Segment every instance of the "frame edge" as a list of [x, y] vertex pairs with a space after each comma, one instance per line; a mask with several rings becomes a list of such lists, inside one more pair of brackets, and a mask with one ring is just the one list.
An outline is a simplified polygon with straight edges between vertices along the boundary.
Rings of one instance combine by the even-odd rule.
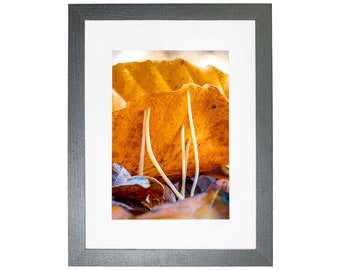
[[[255, 16], [256, 25], [256, 126], [260, 125], [267, 127], [260, 132], [256, 127], [256, 146], [264, 147], [261, 152], [257, 151], [257, 169], [256, 178], [259, 182], [256, 192], [257, 202], [256, 210], [257, 218], [256, 233], [257, 237], [255, 250], [117, 250], [85, 250], [85, 188], [84, 183], [85, 176], [84, 171], [85, 167], [84, 128], [84, 27], [85, 19], [105, 19], [105, 12], [97, 15], [88, 7], [98, 8], [118, 6], [122, 8], [128, 4], [109, 5], [69, 4], [68, 63], [68, 86], [69, 90], [68, 113], [68, 179], [68, 248], [69, 252], [68, 261], [68, 266], [179, 266], [179, 262], [186, 266], [269, 266], [273, 265], [273, 202], [272, 179], [273, 174], [272, 161], [272, 45], [272, 4], [216, 4], [216, 6], [227, 6], [237, 9], [242, 7], [243, 17]], [[190, 261], [187, 256], [191, 254], [195, 257], [202, 252], [211, 256], [202, 263], [202, 258], [197, 261]], [[156, 251], [158, 255], [153, 259], [146, 260], [145, 256], [149, 254], [154, 257]], [[258, 89], [263, 89], [265, 98], [259, 94]], [[128, 264], [125, 260], [134, 258], [134, 262]], [[173, 258], [179, 256], [172, 261], [163, 262], [166, 259]], [[171, 4], [170, 6], [187, 5], [191, 4]], [[159, 9], [160, 5], [151, 5]], [[252, 12], [246, 12], [247, 7]], [[210, 253], [215, 251], [215, 255]], [[116, 260], [114, 264], [112, 258]], [[248, 264], [243, 262], [248, 260]], [[150, 4], [141, 4], [145, 6]]]

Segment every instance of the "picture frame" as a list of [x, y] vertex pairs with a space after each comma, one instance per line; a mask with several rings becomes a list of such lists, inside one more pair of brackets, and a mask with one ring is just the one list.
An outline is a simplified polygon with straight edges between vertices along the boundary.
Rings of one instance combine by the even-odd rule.
[[[272, 124], [272, 45], [271, 4], [69, 4], [68, 87], [69, 94], [68, 109], [68, 252], [69, 266], [271, 266], [273, 261], [273, 178], [272, 153], [273, 149]], [[92, 249], [86, 248], [86, 220], [85, 198], [86, 194], [85, 175], [86, 158], [85, 145], [86, 138], [85, 132], [85, 21], [93, 21], [123, 20], [165, 20], [208, 21], [231, 20], [236, 21], [255, 20], [256, 70], [256, 200], [256, 249], [205, 249], [201, 247], [197, 249], [181, 249], [181, 242], [176, 249], [110, 249], [106, 248], [98, 249]]]

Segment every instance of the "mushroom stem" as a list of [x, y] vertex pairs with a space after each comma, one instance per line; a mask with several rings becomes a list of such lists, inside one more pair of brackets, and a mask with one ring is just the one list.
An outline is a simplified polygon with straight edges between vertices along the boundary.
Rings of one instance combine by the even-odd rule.
[[190, 194], [190, 197], [194, 196], [194, 192], [197, 184], [199, 172], [199, 161], [197, 143], [196, 138], [193, 121], [192, 114], [190, 96], [190, 91], [187, 92], [188, 104], [188, 111], [189, 121], [191, 133], [192, 140], [194, 149], [195, 165], [195, 174], [193, 183]]
[[143, 174], [144, 165], [145, 149], [145, 134], [146, 110], [144, 110], [143, 126], [142, 135], [141, 149], [140, 156], [139, 171], [138, 171], [140, 176], [144, 175]]
[[[185, 188], [186, 178], [188, 163], [188, 159], [190, 146], [191, 142], [191, 138], [189, 137], [185, 146], [185, 151], [184, 158], [185, 160], [184, 165], [182, 165], [184, 169], [183, 170], [183, 175], [184, 175], [182, 179], [182, 186], [181, 193], [184, 197], [185, 195]], [[182, 151], [182, 157], [183, 155], [183, 149]]]
[[151, 161], [161, 176], [170, 188], [178, 198], [180, 200], [184, 200], [184, 197], [180, 194], [166, 175], [160, 166], [154, 155], [151, 145], [150, 132], [150, 107], [147, 111], [146, 116], [145, 134], [146, 140], [146, 146], [149, 157]]
[[191, 138], [190, 137], [187, 141], [186, 147], [186, 151], [185, 155], [186, 157], [186, 161], [185, 165], [186, 167], [185, 171], [187, 171], [188, 163], [188, 159], [190, 146], [191, 142]]
[[185, 140], [185, 136], [184, 125], [182, 125], [181, 139], [182, 151], [182, 181], [181, 194], [184, 198], [185, 194], [185, 190], [186, 174], [186, 157]]

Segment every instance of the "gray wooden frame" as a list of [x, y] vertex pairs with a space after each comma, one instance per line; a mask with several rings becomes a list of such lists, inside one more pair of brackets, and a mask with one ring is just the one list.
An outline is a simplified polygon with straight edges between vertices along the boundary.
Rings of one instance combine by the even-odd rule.
[[[69, 266], [75, 266], [271, 266], [273, 259], [273, 231], [272, 156], [272, 37], [271, 4], [70, 4], [69, 10], [68, 89], [69, 87], [68, 120], [68, 180], [68, 238]], [[85, 166], [84, 103], [84, 30], [86, 20], [255, 20], [256, 24], [256, 249], [228, 250], [208, 250], [196, 249], [192, 250], [140, 249], [85, 249]]]

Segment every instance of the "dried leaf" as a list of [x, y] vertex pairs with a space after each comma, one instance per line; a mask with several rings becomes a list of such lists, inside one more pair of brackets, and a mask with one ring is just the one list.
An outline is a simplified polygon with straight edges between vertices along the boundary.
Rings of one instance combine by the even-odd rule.
[[133, 215], [129, 212], [123, 208], [119, 206], [113, 205], [112, 208], [112, 219], [128, 219], [133, 217]]
[[120, 165], [116, 163], [112, 164], [112, 186], [116, 186], [124, 184], [127, 180], [127, 179], [131, 177], [130, 173], [121, 165]]
[[[185, 183], [185, 197], [189, 197], [190, 195], [191, 190], [193, 185], [193, 179], [189, 177], [187, 177]], [[175, 186], [178, 190], [182, 190], [182, 182], [180, 181], [176, 183]], [[197, 185], [195, 188], [194, 194], [197, 194], [202, 193], [199, 187], [198, 186], [198, 182]]]
[[151, 210], [151, 208], [143, 204], [141, 201], [134, 199], [126, 197], [124, 197], [112, 196], [112, 206], [118, 206], [123, 208], [133, 214], [136, 215], [142, 214], [150, 210]]
[[136, 215], [144, 213], [150, 210], [151, 208], [143, 204], [141, 201], [134, 199], [126, 197], [124, 197], [112, 196], [112, 206], [118, 206], [123, 208], [133, 214]]
[[201, 192], [205, 192], [210, 186], [216, 182], [216, 179], [205, 175], [201, 175], [198, 177], [197, 186]]
[[176, 201], [176, 197], [172, 190], [166, 185], [163, 185], [164, 189], [164, 193], [165, 203], [175, 203]]
[[[198, 148], [200, 171], [208, 171], [221, 165], [220, 164], [229, 164], [229, 103], [225, 96], [215, 87], [211, 85], [206, 85], [202, 87], [195, 85], [184, 85], [180, 90], [171, 92], [155, 92], [150, 94], [146, 94], [128, 103], [124, 109], [112, 113], [112, 162], [123, 164], [126, 169], [134, 175], [138, 173], [139, 159], [141, 144], [144, 109], [151, 108], [150, 129], [152, 149], [155, 155], [162, 168], [168, 176], [175, 175], [181, 175], [182, 171], [181, 156], [181, 126], [185, 125], [185, 141], [191, 136], [188, 119], [187, 100], [187, 91], [190, 91], [193, 117]], [[146, 155], [144, 169], [144, 174], [155, 177], [159, 175], [148, 157]], [[194, 156], [193, 150], [189, 152], [187, 175], [191, 175], [195, 171]]]
[[114, 196], [132, 198], [141, 201], [145, 205], [151, 208], [155, 205], [159, 205], [164, 199], [164, 188], [162, 184], [154, 178], [142, 176], [135, 176], [130, 178], [122, 185], [112, 187], [112, 195]]
[[[209, 190], [209, 191], [213, 191], [217, 190], [220, 186], [217, 186], [216, 183], [216, 179], [205, 175], [200, 175], [198, 178], [197, 184], [194, 193], [197, 194], [205, 192]], [[186, 177], [185, 188], [185, 197], [191, 196], [190, 195], [190, 193], [192, 188], [193, 182], [193, 178]], [[175, 187], [179, 190], [181, 190], [182, 186], [182, 182], [179, 182], [175, 184]], [[209, 189], [211, 188], [209, 187], [213, 185], [217, 187], [218, 188], [213, 189]]]
[[172, 91], [180, 89], [182, 85], [190, 83], [202, 86], [206, 84], [211, 84], [217, 86], [228, 99], [229, 95], [228, 76], [213, 66], [207, 66], [203, 68], [198, 67], [182, 59], [176, 59], [171, 61], [153, 61], [120, 63], [112, 67], [112, 87], [115, 91], [117, 96], [113, 101], [113, 110], [121, 109], [124, 105], [124, 101], [128, 102], [135, 99], [145, 93], [148, 93], [156, 91]]
[[216, 191], [216, 190], [220, 189], [224, 192], [229, 194], [229, 180], [227, 179], [220, 179], [218, 180], [214, 183], [215, 184], [210, 185], [208, 189], [207, 190], [208, 192], [212, 191]]
[[229, 219], [229, 195], [223, 192], [219, 191], [220, 192], [214, 191], [215, 192], [205, 193], [199, 194], [193, 197], [187, 198], [183, 201], [180, 201], [174, 204], [164, 204], [160, 206], [154, 208], [149, 212], [139, 215], [134, 218], [139, 219]]
[[212, 169], [212, 170], [206, 172], [202, 172], [202, 174], [203, 174], [210, 177], [217, 179], [224, 178], [229, 178], [229, 171], [228, 166], [224, 165], [221, 165], [220, 167]]
[[217, 185], [222, 187], [224, 191], [224, 192], [229, 193], [229, 180], [225, 179], [220, 179], [216, 181], [216, 183]]

